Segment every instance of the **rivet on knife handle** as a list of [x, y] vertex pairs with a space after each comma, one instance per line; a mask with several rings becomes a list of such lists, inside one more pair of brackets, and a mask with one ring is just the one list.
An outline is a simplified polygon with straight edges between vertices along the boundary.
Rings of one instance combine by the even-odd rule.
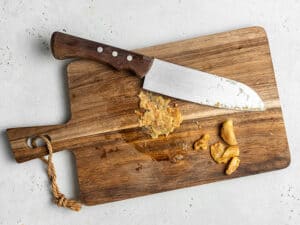
[[107, 45], [84, 39], [70, 35], [59, 32], [54, 32], [51, 39], [51, 46], [52, 52], [55, 58], [59, 59], [76, 58], [80, 58], [89, 59], [109, 64], [118, 70], [129, 70], [133, 72], [141, 78], [148, 72], [153, 62], [153, 58], [129, 51]]

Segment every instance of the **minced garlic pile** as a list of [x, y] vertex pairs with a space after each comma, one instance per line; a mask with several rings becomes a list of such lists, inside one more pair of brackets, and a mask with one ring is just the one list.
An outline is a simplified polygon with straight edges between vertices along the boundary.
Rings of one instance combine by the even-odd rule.
[[139, 105], [142, 111], [135, 111], [139, 116], [139, 126], [145, 128], [147, 132], [151, 135], [152, 138], [156, 138], [161, 135], [169, 136], [168, 135], [175, 130], [174, 129], [179, 127], [182, 121], [182, 117], [181, 113], [179, 109], [176, 105], [172, 106], [170, 104], [170, 99], [163, 98], [162, 96], [153, 94], [149, 92], [141, 91], [139, 95], [140, 101]]

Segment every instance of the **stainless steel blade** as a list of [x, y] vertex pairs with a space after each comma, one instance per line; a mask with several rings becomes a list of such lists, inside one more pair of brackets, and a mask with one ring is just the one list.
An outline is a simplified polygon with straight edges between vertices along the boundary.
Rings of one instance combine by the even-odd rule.
[[154, 59], [152, 67], [146, 75], [144, 81], [143, 88], [147, 90], [180, 99], [193, 102], [216, 107], [241, 110], [264, 110], [264, 104], [261, 98], [253, 89], [242, 83], [222, 77], [189, 68], [164, 61], [158, 59]]

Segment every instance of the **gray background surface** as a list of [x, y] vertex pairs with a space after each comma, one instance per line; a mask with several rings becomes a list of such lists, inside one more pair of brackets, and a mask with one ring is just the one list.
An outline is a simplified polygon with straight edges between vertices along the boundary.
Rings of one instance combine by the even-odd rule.
[[[300, 28], [300, 1], [244, 1], [232, 0], [226, 1], [200, 0], [140, 0], [136, 1], [130, 0], [101, 1], [83, 0], [70, 1], [52, 0], [41, 1], [35, 0], [28, 1], [20, 0], [0, 0], [0, 220], [0, 224], [34, 225], [39, 224], [107, 224], [123, 225], [146, 224], [207, 224], [300, 224], [300, 152], [296, 150], [300, 145], [299, 131], [300, 109]], [[130, 49], [137, 48], [245, 27], [254, 25], [262, 26], [267, 30], [287, 130], [292, 160], [291, 165], [286, 169], [278, 171], [200, 186], [90, 207], [84, 207], [80, 213], [56, 207], [51, 201], [48, 180], [42, 163], [39, 159], [18, 165], [13, 159], [5, 134], [5, 129], [11, 127], [55, 124], [67, 121], [69, 113], [65, 75], [65, 62], [54, 60], [49, 51], [49, 37], [54, 30], [64, 31], [87, 38]], [[68, 150], [55, 154], [54, 160], [58, 173], [58, 182], [63, 192], [68, 196], [77, 197], [76, 179], [73, 170], [73, 159]]]

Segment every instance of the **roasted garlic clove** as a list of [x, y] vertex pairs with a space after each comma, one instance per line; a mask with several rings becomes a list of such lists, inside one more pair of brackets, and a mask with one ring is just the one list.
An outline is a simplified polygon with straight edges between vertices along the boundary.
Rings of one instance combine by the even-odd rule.
[[152, 138], [157, 138], [161, 135], [167, 136], [174, 131], [174, 129], [179, 127], [182, 122], [182, 116], [180, 111], [177, 106], [172, 106], [170, 103], [171, 100], [158, 95], [153, 94], [148, 92], [141, 91], [139, 95], [138, 94], [140, 101], [139, 105], [140, 107], [140, 111], [135, 111], [139, 118], [139, 126], [144, 127], [148, 134], [150, 134]]
[[240, 159], [237, 157], [233, 157], [230, 162], [225, 172], [227, 175], [231, 175], [234, 171], [236, 171], [239, 166], [240, 163]]
[[230, 146], [226, 148], [224, 153], [221, 158], [218, 159], [218, 163], [226, 163], [231, 160], [234, 156], [235, 157], [239, 156], [239, 147], [237, 146]]
[[219, 160], [222, 156], [224, 153], [225, 146], [220, 142], [218, 142], [210, 146], [210, 152], [213, 159], [218, 163], [220, 163]]
[[239, 147], [237, 146], [231, 146], [227, 147], [222, 157], [227, 158], [231, 158], [239, 156]]
[[193, 147], [195, 151], [196, 150], [207, 150], [208, 148], [208, 144], [210, 137], [210, 135], [209, 134], [205, 134], [203, 135], [202, 135], [200, 139], [195, 142]]
[[233, 125], [233, 121], [229, 119], [230, 120], [226, 120], [222, 125], [221, 132], [221, 136], [226, 143], [230, 145], [236, 145], [238, 144], [235, 136]]

